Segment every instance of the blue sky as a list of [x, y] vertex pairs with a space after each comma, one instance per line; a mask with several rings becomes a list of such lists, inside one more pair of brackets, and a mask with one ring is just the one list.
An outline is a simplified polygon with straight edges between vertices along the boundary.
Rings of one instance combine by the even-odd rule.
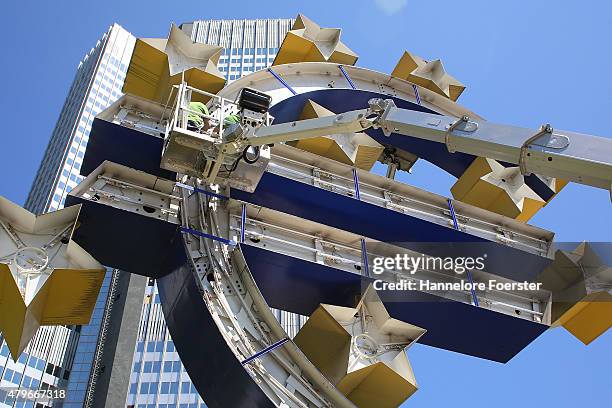
[[[468, 0], [461, 1], [370, 0], [338, 1], [243, 1], [225, 2], [199, 1], [117, 1], [93, 2], [59, 0], [51, 2], [5, 2], [3, 9], [3, 61], [0, 70], [3, 82], [0, 103], [4, 117], [0, 167], [0, 194], [23, 205], [79, 61], [112, 22], [117, 22], [139, 37], [165, 36], [172, 21], [178, 23], [201, 18], [245, 18], [294, 17], [300, 11], [324, 26], [343, 28], [342, 40], [360, 55], [359, 65], [389, 73], [405, 48], [427, 59], [441, 58], [448, 72], [468, 86], [459, 102], [487, 119], [532, 128], [548, 122], [556, 128], [612, 137], [612, 82], [609, 74], [612, 69], [612, 10], [608, 2], [585, 0], [578, 2], [541, 0], [504, 2]], [[561, 329], [549, 330], [510, 362], [503, 365], [418, 345], [408, 352], [421, 389], [404, 405], [414, 407], [467, 406], [474, 407], [612, 406], [612, 330], [587, 347]], [[608, 192], [571, 184], [530, 222], [556, 232], [558, 241], [610, 241], [612, 236], [612, 209]], [[452, 178], [434, 167], [419, 162], [412, 175], [402, 176], [404, 181], [448, 196]]]

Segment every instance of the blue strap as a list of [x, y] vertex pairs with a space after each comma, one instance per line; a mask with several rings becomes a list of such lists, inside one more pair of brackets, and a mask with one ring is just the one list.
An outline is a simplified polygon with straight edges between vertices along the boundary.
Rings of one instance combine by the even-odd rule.
[[357, 170], [354, 168], [353, 168], [354, 188], [355, 198], [358, 200], [360, 200], [359, 178], [358, 175]]
[[276, 73], [270, 68], [266, 69], [284, 86], [294, 95], [297, 95], [297, 92], [290, 86]]
[[180, 227], [180, 231], [184, 233], [188, 233], [197, 236], [210, 239], [216, 241], [221, 242], [227, 245], [236, 246], [237, 244], [235, 241], [219, 237], [206, 233], [199, 231], [186, 227]]
[[339, 68], [341, 72], [349, 84], [352, 89], [356, 89], [356, 87], [355, 85], [342, 65], [338, 65]]
[[240, 362], [243, 366], [258, 358], [279, 347], [289, 341], [289, 338], [285, 338], [276, 342], [262, 350], [256, 353], [252, 356]]
[[417, 85], [413, 84], [412, 85], [413, 89], [415, 93], [416, 100], [419, 106], [420, 104], [421, 106], [421, 101]]
[[246, 218], [246, 203], [242, 203], [241, 208], [241, 227], [240, 242], [244, 244], [245, 238]]

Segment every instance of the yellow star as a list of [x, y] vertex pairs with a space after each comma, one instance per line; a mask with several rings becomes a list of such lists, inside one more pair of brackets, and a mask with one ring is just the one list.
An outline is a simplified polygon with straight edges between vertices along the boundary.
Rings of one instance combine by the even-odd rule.
[[[507, 167], [493, 159], [477, 157], [452, 187], [451, 192], [454, 198], [469, 204], [521, 221], [526, 222], [551, 200], [553, 196], [546, 201], [525, 183], [525, 179], [518, 167]], [[559, 192], [567, 183], [561, 180], [551, 179], [550, 183], [553, 190]]]
[[351, 308], [321, 304], [310, 317], [294, 339], [295, 342], [314, 365], [343, 393], [357, 406], [383, 408], [397, 407], [417, 390], [416, 381], [405, 350], [427, 331], [419, 327], [391, 318], [375, 290], [370, 285], [356, 308]]
[[444, 68], [441, 60], [427, 61], [406, 51], [403, 55], [391, 74], [394, 77], [406, 80], [420, 86], [428, 89], [452, 100], [456, 101], [465, 89], [465, 86], [447, 73]]
[[[326, 136], [316, 137], [293, 142], [288, 142], [288, 144], [306, 151], [366, 170], [370, 170], [376, 162], [385, 148], [363, 132], [358, 133], [336, 134]], [[300, 120], [316, 118], [335, 115], [336, 114], [311, 100], [308, 100], [305, 104], [301, 115]]]
[[584, 242], [572, 251], [557, 251], [553, 262], [543, 272], [538, 280], [546, 290], [550, 290], [552, 294], [551, 320], [554, 326], [562, 326], [580, 340], [587, 345], [604, 333], [612, 326], [612, 267], [609, 263], [610, 243], [599, 243], [591, 244]]
[[274, 60], [273, 65], [278, 65], [299, 62], [332, 62], [347, 65], [354, 65], [359, 57], [340, 40], [341, 29], [322, 28], [317, 24], [299, 13], [291, 29], [287, 34]]
[[[146, 39], [137, 39], [127, 73], [123, 88], [124, 93], [135, 95], [161, 103], [166, 103], [173, 85], [180, 84], [183, 79], [192, 87], [212, 93], [216, 93], [225, 86], [225, 76], [218, 70], [217, 65], [222, 52], [222, 47], [215, 46], [193, 42], [185, 33], [173, 24], [167, 39], [150, 38]], [[194, 93], [192, 100], [206, 101], [210, 99]]]
[[88, 324], [105, 274], [105, 268], [70, 238], [77, 223], [80, 205], [37, 216], [0, 196], [0, 327], [14, 360], [17, 359], [41, 325], [73, 325]]

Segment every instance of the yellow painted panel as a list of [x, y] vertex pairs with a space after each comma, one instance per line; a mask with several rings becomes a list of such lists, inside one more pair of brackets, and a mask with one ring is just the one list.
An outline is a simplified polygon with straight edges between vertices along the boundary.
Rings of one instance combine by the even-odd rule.
[[348, 53], [342, 52], [337, 50], [333, 52], [328, 60], [328, 62], [338, 63], [339, 64], [348, 65], [352, 66], [353, 65], [357, 62], [358, 58], [356, 55]]
[[451, 193], [456, 200], [464, 201], [464, 198], [478, 181], [479, 181], [481, 177], [491, 172], [492, 170], [487, 161], [487, 160], [481, 157], [477, 157], [457, 180], [451, 188]]
[[[184, 72], [184, 77], [185, 81], [188, 85], [200, 90], [215, 94], [225, 87], [225, 79], [215, 66], [209, 62], [206, 72], [196, 68], [189, 69]], [[170, 78], [170, 82], [166, 87], [160, 100], [165, 103], [171, 90], [171, 85], [176, 85], [180, 84], [183, 78], [183, 75], [177, 74]], [[206, 102], [211, 98], [194, 92], [192, 95], [192, 101]]]
[[521, 209], [511, 196], [509, 192], [500, 187], [495, 187], [497, 191], [497, 195], [494, 201], [487, 207], [485, 209], [515, 219], [521, 215]]
[[384, 146], [381, 145], [377, 146], [373, 146], [359, 145], [357, 148], [357, 155], [355, 159], [355, 166], [360, 169], [366, 170], [370, 171], [384, 150]]
[[315, 137], [317, 138], [306, 139], [299, 141], [293, 145], [299, 149], [311, 152], [315, 154], [335, 160], [348, 165], [353, 165], [353, 161], [346, 154], [336, 142], [335, 140], [327, 137]]
[[334, 114], [333, 112], [324, 107], [309, 99], [305, 103], [299, 118], [300, 120], [311, 119], [329, 116], [333, 116]]
[[131, 61], [130, 62], [123, 88], [123, 93], [127, 93], [142, 97], [151, 100], [159, 101], [161, 95], [160, 88], [160, 84], [164, 83], [168, 83], [169, 74], [168, 59], [167, 55], [162, 51], [140, 39], [137, 39]]
[[406, 80], [411, 73], [418, 68], [418, 64], [414, 57], [409, 53], [405, 51], [392, 72], [391, 76], [399, 78]]
[[351, 335], [321, 306], [319, 306], [300, 330], [294, 339], [295, 343], [315, 366], [333, 383], [340, 381], [346, 374], [350, 349]]
[[[317, 55], [311, 51], [315, 47], [313, 42], [300, 36], [295, 33], [290, 31], [287, 34], [274, 60], [273, 65], [280, 65], [295, 62], [303, 62], [308, 61], [313, 62], [313, 60], [306, 59], [308, 55]], [[314, 62], [321, 62], [325, 59], [315, 59]]]
[[41, 324], [46, 325], [54, 325], [58, 324], [67, 325], [81, 325], [89, 323], [105, 274], [105, 270], [82, 270], [56, 269], [52, 274], [46, 283], [49, 287], [46, 304], [42, 316]]
[[486, 209], [490, 209], [497, 204], [495, 204], [503, 190], [496, 186], [481, 179], [479, 179], [472, 187], [472, 189], [465, 195], [461, 201]]
[[540, 201], [536, 200], [526, 197], [523, 201], [522, 210], [516, 218], [519, 221], [526, 222], [530, 220], [540, 209], [544, 207], [546, 203], [544, 201]]
[[25, 303], [20, 293], [16, 283], [7, 265], [0, 263], [0, 327], [14, 360], [16, 360], [22, 350], [22, 335], [26, 311]]
[[589, 295], [569, 309], [559, 320], [563, 327], [586, 345], [589, 344], [612, 327], [612, 295], [606, 292], [598, 292]]
[[359, 408], [396, 408], [414, 393], [417, 389], [416, 385], [410, 383], [382, 362], [379, 362], [348, 374], [337, 386], [340, 391]]
[[17, 359], [41, 325], [65, 325], [88, 324], [96, 302], [105, 273], [104, 269], [92, 270], [78, 270], [60, 269], [54, 270], [27, 307], [9, 268], [5, 265], [0, 263], [0, 329], [6, 338], [9, 349], [13, 358]]

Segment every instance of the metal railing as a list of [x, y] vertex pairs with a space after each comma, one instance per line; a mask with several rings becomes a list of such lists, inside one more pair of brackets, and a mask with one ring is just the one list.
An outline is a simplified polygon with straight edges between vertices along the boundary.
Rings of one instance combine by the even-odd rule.
[[[438, 224], [452, 227], [452, 218], [448, 207], [435, 203], [413, 198], [360, 180], [360, 200], [382, 207], [402, 213], [430, 220]], [[354, 180], [308, 164], [274, 154], [268, 168], [269, 172], [340, 194], [353, 197], [355, 193]], [[502, 226], [483, 219], [478, 219], [457, 214], [460, 229], [469, 233], [516, 248], [543, 256], [548, 255], [552, 243], [536, 237], [526, 235], [507, 226]], [[507, 231], [512, 238], [506, 236]]]
[[[231, 115], [238, 112], [239, 108], [236, 102], [221, 97], [212, 93], [201, 90], [190, 86], [185, 83], [179, 85], [175, 85], [172, 89], [176, 89], [177, 95], [171, 108], [172, 118], [170, 119], [169, 130], [181, 129], [181, 131], [206, 134], [214, 138], [220, 138], [223, 133], [225, 125], [225, 120]], [[205, 129], [200, 129], [197, 132], [189, 129], [188, 124], [190, 115], [194, 115], [200, 117], [203, 121], [208, 123]], [[210, 99], [206, 103], [209, 114], [205, 114], [201, 112], [190, 109], [189, 104], [197, 99], [202, 100]], [[199, 96], [194, 98], [194, 95]]]
[[[318, 233], [316, 235], [266, 221], [247, 217], [245, 221], [245, 235], [250, 245], [265, 247], [269, 250], [277, 251], [286, 255], [319, 263], [353, 273], [359, 274], [364, 265], [361, 248], [322, 238]], [[482, 307], [515, 316], [539, 322], [544, 314], [533, 308], [526, 308], [526, 304], [538, 304], [541, 300], [529, 295], [495, 289], [489, 289], [478, 292], [478, 298], [482, 303]], [[435, 270], [419, 267], [414, 274], [401, 271], [392, 271], [387, 275], [378, 277], [388, 282], [398, 282], [404, 280], [419, 282], [427, 279], [437, 282], [454, 282], [458, 283], [464, 278]], [[235, 234], [242, 233], [242, 217], [238, 214], [230, 214], [230, 230]], [[468, 303], [467, 299], [473, 294], [467, 290], [454, 290], [452, 295], [448, 293], [448, 298], [457, 301]], [[367, 250], [368, 259], [385, 256], [384, 254]], [[425, 292], [440, 295], [438, 291], [422, 290]], [[516, 310], [523, 312], [528, 316], [517, 315]]]

